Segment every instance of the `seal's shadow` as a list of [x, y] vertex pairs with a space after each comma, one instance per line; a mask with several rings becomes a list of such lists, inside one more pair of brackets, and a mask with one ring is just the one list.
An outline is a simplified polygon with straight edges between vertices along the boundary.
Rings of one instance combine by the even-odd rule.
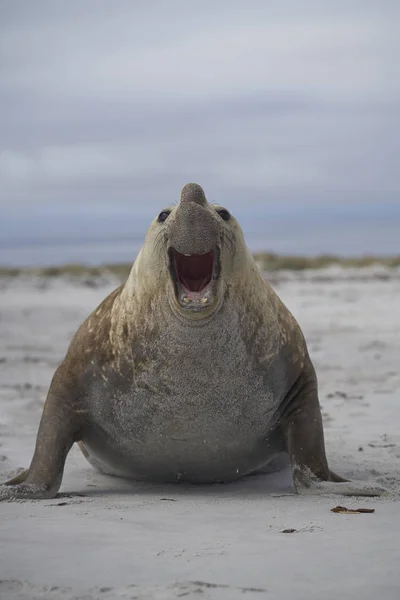
[[56, 497], [84, 496], [88, 498], [102, 496], [121, 495], [128, 496], [153, 495], [159, 498], [173, 501], [185, 497], [216, 497], [231, 496], [242, 497], [266, 495], [291, 495], [295, 493], [290, 466], [286, 465], [282, 470], [252, 474], [234, 482], [207, 484], [193, 484], [184, 482], [170, 483], [158, 483], [130, 480], [118, 477], [110, 476], [91, 471], [90, 473], [85, 469], [84, 478], [89, 482], [80, 489], [69, 491], [65, 490]]

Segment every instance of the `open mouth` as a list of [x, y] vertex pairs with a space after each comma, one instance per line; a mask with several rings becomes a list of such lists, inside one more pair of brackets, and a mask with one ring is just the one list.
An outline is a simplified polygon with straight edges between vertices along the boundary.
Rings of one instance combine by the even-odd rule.
[[187, 292], [191, 292], [198, 293], [203, 291], [208, 285], [213, 277], [214, 267], [216, 259], [216, 253], [213, 251], [203, 254], [184, 255], [174, 250], [172, 256], [175, 275], [177, 279]]
[[187, 255], [179, 252], [171, 247], [168, 252], [169, 254], [169, 269], [175, 290], [176, 298], [180, 307], [186, 311], [193, 312], [197, 312], [214, 307], [216, 298], [216, 281], [220, 275], [220, 251], [218, 246], [213, 250], [203, 254], [195, 254]]

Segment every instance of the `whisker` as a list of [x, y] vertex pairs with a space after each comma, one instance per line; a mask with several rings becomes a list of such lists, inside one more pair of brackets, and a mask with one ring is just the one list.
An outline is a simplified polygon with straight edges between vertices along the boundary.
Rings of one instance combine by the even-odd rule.
[[235, 251], [234, 250], [235, 244], [235, 237], [233, 233], [229, 232], [225, 229], [223, 229], [222, 234], [222, 239], [223, 241], [231, 252]]

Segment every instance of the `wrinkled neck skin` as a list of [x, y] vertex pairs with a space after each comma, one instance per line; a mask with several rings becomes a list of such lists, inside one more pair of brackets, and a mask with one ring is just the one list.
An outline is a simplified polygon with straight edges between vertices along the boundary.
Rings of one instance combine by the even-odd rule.
[[[217, 291], [215, 305], [200, 314], [185, 314], [177, 304], [172, 280], [169, 273], [167, 260], [161, 261], [154, 249], [154, 245], [145, 243], [134, 264], [128, 279], [123, 287], [120, 297], [116, 299], [112, 313], [112, 328], [115, 334], [115, 339], [124, 339], [130, 344], [134, 339], [158, 340], [165, 336], [170, 344], [175, 338], [180, 346], [184, 339], [186, 344], [197, 343], [200, 339], [203, 350], [209, 344], [213, 344], [212, 335], [214, 331], [220, 332], [221, 328], [229, 333], [238, 328], [240, 323], [247, 314], [256, 327], [259, 322], [254, 311], [276, 311], [273, 306], [263, 306], [252, 300], [265, 296], [265, 286], [269, 287], [262, 278], [253, 258], [244, 243], [240, 252], [222, 247], [221, 252], [222, 269]], [[124, 328], [129, 331], [128, 339], [120, 334]], [[250, 334], [249, 324], [247, 322], [246, 331]], [[120, 348], [125, 353], [126, 349]]]
[[[250, 252], [245, 247], [245, 256], [236, 254], [227, 258], [233, 263], [229, 279], [224, 275], [224, 263], [229, 262], [222, 260], [223, 265], [215, 305], [200, 314], [186, 314], [181, 310], [176, 301], [173, 285], [169, 272], [167, 262], [160, 268], [159, 261], [152, 256], [154, 249], [145, 244], [138, 255], [114, 309], [114, 322], [127, 323], [133, 320], [136, 333], [147, 331], [151, 323], [157, 323], [159, 330], [169, 330], [172, 323], [174, 328], [189, 330], [210, 325], [215, 321], [219, 321], [221, 312], [244, 310], [243, 299], [250, 298], [258, 293], [259, 289], [265, 284]], [[222, 254], [226, 251], [222, 247]], [[145, 314], [147, 319], [142, 319]]]

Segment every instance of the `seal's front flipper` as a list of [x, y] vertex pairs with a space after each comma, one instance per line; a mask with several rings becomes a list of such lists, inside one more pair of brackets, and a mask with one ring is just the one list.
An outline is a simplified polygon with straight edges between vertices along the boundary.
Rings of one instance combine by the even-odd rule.
[[308, 467], [297, 465], [293, 467], [293, 476], [294, 484], [298, 493], [307, 494], [335, 494], [347, 496], [368, 496], [366, 497], [381, 496], [389, 491], [377, 485], [366, 482], [352, 481], [345, 481], [323, 480], [315, 476]]
[[14, 477], [3, 484], [4, 485], [9, 485], [7, 486], [23, 483], [26, 479], [27, 475], [29, 471], [25, 470], [20, 473]]
[[25, 483], [29, 473], [29, 470], [25, 470], [20, 473], [0, 486], [0, 501], [8, 499], [25, 498], [33, 498], [40, 491], [31, 484]]
[[30, 468], [0, 486], [0, 500], [17, 499], [36, 499], [51, 498], [56, 495], [61, 484], [64, 466], [67, 455], [73, 443], [79, 439], [79, 430], [80, 424], [77, 417], [79, 413], [74, 405], [73, 391], [70, 386], [66, 387], [63, 383], [65, 379], [61, 366], [56, 372], [53, 378], [44, 408], [37, 437], [35, 451]]
[[297, 387], [296, 395], [292, 397], [287, 405], [285, 412], [281, 420], [281, 426], [284, 434], [292, 468], [294, 485], [298, 493], [307, 494], [336, 494], [348, 496], [379, 496], [387, 492], [383, 487], [367, 483], [347, 481], [329, 470], [326, 458], [321, 414], [317, 391], [317, 382], [311, 379], [306, 385]]

